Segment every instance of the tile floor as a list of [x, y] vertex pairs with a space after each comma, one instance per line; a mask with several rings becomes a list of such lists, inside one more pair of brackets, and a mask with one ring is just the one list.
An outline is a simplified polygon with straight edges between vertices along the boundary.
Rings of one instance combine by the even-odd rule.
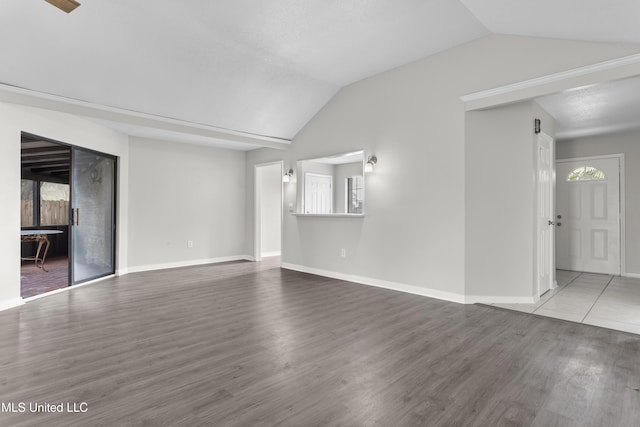
[[536, 304], [492, 304], [499, 307], [520, 311], [618, 330], [640, 334], [640, 279], [636, 279], [609, 275], [558, 270], [556, 276], [558, 287], [544, 294]]

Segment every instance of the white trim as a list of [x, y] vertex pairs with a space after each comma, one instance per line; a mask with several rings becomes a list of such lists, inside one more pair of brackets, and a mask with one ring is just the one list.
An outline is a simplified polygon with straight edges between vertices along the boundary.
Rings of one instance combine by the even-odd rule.
[[234, 256], [230, 256], [204, 259], [165, 263], [139, 266], [135, 267], [130, 267], [128, 270], [129, 273], [133, 273], [159, 270], [184, 267], [194, 266], [242, 260], [253, 260], [253, 257], [246, 255], [236, 255]]
[[266, 252], [261, 254], [261, 258], [270, 257], [281, 256], [281, 251], [273, 251], [271, 252]]
[[467, 295], [465, 298], [465, 304], [473, 304], [477, 303], [486, 304], [532, 304], [536, 303], [539, 298], [537, 299], [534, 297], [506, 297], [504, 296], [500, 297], [496, 297]]
[[166, 130], [216, 138], [241, 143], [273, 148], [285, 148], [291, 144], [291, 140], [287, 139], [255, 134], [198, 123], [166, 117], [115, 107], [102, 105], [80, 100], [31, 90], [5, 84], [0, 84], [0, 101], [47, 109], [84, 116], [130, 124], [151, 127]]
[[[490, 89], [476, 92], [460, 96], [460, 100], [465, 103], [465, 110], [469, 111], [530, 98], [544, 94], [544, 88], [548, 87], [550, 93], [568, 89], [577, 85], [561, 88], [557, 86], [569, 83], [573, 79], [581, 77], [590, 77], [596, 73], [600, 73], [608, 71], [615, 71], [616, 75], [604, 80], [609, 80], [630, 77], [639, 73], [635, 66], [640, 65], [640, 53], [631, 55], [552, 74]], [[506, 95], [516, 95], [506, 99], [498, 99]], [[633, 69], [626, 71], [622, 68], [632, 66]], [[522, 96], [517, 96], [518, 92], [522, 92]], [[593, 84], [598, 82], [594, 81], [586, 84]], [[493, 102], [491, 98], [497, 98]], [[532, 92], [525, 95], [527, 91]]]
[[455, 293], [437, 290], [424, 287], [393, 282], [361, 276], [347, 274], [293, 264], [282, 262], [281, 267], [287, 269], [342, 280], [348, 281], [360, 284], [382, 288], [433, 298], [459, 303], [465, 303], [465, 299], [463, 295]]
[[280, 213], [280, 245], [282, 248], [282, 243], [284, 239], [283, 233], [284, 225], [284, 210], [283, 206], [284, 200], [284, 182], [281, 180], [284, 175], [284, 160], [283, 160], [254, 164], [254, 247], [253, 249], [254, 255], [251, 257], [253, 261], [261, 261], [263, 257], [270, 256], [281, 256], [279, 251], [277, 255], [261, 254], [262, 239], [261, 236], [261, 199], [262, 195], [260, 190], [258, 189], [262, 187], [258, 185], [261, 178], [260, 168], [275, 165], [280, 165]]
[[587, 156], [570, 158], [556, 159], [556, 163], [564, 163], [608, 159], [618, 159], [619, 165], [619, 209], [620, 221], [619, 225], [620, 229], [620, 247], [619, 251], [620, 255], [620, 272], [621, 276], [627, 276], [626, 267], [626, 196], [625, 175], [625, 171], [624, 167], [625, 163], [625, 157], [624, 153], [618, 153], [616, 154], [609, 154], [594, 156]]
[[640, 279], [640, 273], [635, 273], [625, 272], [621, 275], [624, 277]]
[[489, 304], [493, 303], [514, 304], [528, 304], [537, 302], [534, 297], [507, 297], [473, 296], [465, 295], [418, 286], [382, 280], [363, 276], [353, 275], [283, 262], [281, 268], [347, 281], [364, 285], [382, 288], [447, 301], [462, 304], [471, 304], [480, 303]]
[[21, 298], [15, 298], [13, 299], [6, 300], [4, 301], [0, 301], [0, 311], [2, 311], [17, 307], [18, 307], [24, 304], [24, 300]]
[[110, 275], [102, 277], [96, 279], [81, 283], [65, 287], [47, 292], [29, 297], [24, 299], [25, 302], [29, 302], [35, 300], [64, 292], [70, 291], [70, 290], [85, 286], [94, 284], [109, 279], [116, 277], [116, 275]]
[[298, 217], [302, 217], [302, 218], [306, 217], [327, 218], [364, 218], [366, 214], [340, 214], [336, 213], [332, 214], [314, 214], [298, 213], [294, 213], [291, 215]]

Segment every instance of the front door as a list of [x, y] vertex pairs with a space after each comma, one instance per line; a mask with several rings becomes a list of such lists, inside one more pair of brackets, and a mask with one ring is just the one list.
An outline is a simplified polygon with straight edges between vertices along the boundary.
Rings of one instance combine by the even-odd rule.
[[621, 270], [620, 263], [620, 157], [605, 157], [579, 160], [557, 160], [557, 184], [556, 237], [557, 267], [561, 269], [619, 275]]
[[88, 150], [72, 147], [72, 171], [71, 178], [72, 202], [71, 228], [71, 284], [79, 283], [115, 273], [115, 189], [116, 161], [114, 157]]

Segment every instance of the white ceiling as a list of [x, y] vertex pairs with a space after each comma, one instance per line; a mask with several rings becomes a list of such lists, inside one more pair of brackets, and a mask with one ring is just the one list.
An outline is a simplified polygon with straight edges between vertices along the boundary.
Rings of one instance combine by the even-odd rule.
[[494, 32], [573, 39], [640, 43], [640, 28], [637, 24], [640, 3], [635, 0], [585, 0], [579, 1], [535, 0], [308, 0], [182, 0], [81, 0], [82, 5], [68, 16], [42, 0], [3, 0], [0, 16], [0, 84], [118, 109], [123, 115], [140, 113], [194, 127], [216, 128], [215, 135], [228, 129], [256, 137], [256, 145], [240, 144], [186, 131], [170, 132], [147, 125], [101, 121], [121, 131], [140, 136], [251, 150], [261, 144], [259, 135], [290, 140], [342, 86]]
[[557, 123], [556, 134], [557, 139], [565, 139], [616, 132], [640, 128], [640, 78], [630, 78], [571, 90], [538, 98], [537, 102], [549, 113], [553, 116]]

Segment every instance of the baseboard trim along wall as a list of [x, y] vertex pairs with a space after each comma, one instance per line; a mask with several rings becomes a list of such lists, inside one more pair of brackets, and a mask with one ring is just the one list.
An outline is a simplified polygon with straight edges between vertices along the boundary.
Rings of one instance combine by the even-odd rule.
[[20, 306], [24, 304], [24, 300], [21, 298], [14, 298], [16, 299], [12, 299], [4, 301], [0, 301], [0, 311], [1, 311], [13, 308]]
[[465, 303], [468, 304], [480, 303], [481, 304], [533, 304], [538, 301], [533, 297], [514, 297], [516, 296], [508, 297], [497, 297], [479, 296], [465, 295]]
[[640, 279], [640, 274], [638, 273], [634, 273], [626, 272], [621, 275], [624, 277], [635, 278]]
[[281, 256], [281, 251], [274, 251], [272, 252], [266, 252], [261, 254], [262, 258], [267, 257]]
[[194, 260], [191, 260], [175, 262], [156, 264], [131, 267], [127, 269], [127, 273], [133, 273], [149, 271], [166, 269], [184, 267], [194, 266], [241, 260], [253, 261], [253, 257], [245, 255], [237, 255], [231, 256]]
[[535, 303], [535, 297], [501, 297], [479, 296], [469, 296], [428, 288], [394, 282], [387, 281], [366, 277], [341, 273], [337, 272], [282, 262], [281, 267], [287, 269], [342, 280], [348, 281], [360, 284], [388, 289], [417, 295], [463, 304], [472, 304], [477, 303], [490, 304], [495, 303], [506, 304]]
[[465, 303], [464, 296], [459, 294], [422, 287], [360, 276], [347, 274], [287, 263], [282, 263], [281, 267], [287, 269], [342, 280], [348, 281], [360, 284], [382, 288], [413, 294], [459, 303]]

